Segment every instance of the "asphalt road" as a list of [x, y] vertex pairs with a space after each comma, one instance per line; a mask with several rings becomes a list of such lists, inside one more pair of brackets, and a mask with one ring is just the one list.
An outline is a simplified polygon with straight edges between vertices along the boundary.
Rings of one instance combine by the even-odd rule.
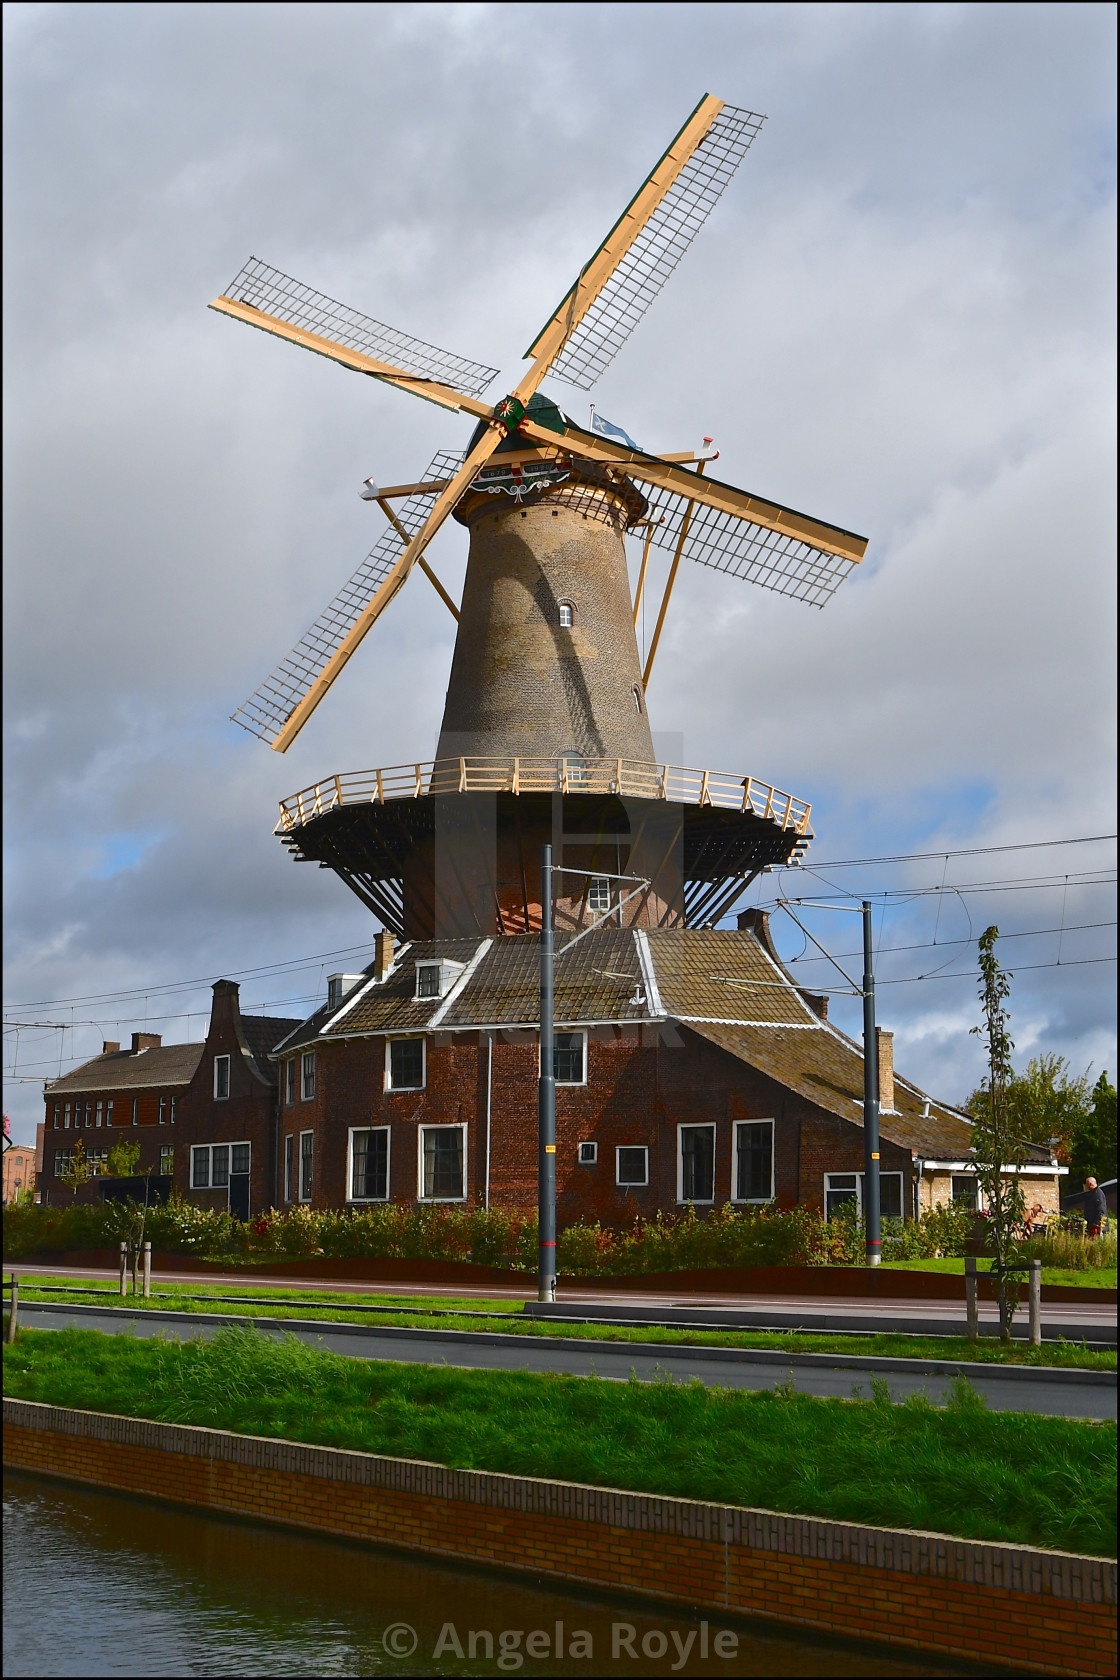
[[315, 1323], [311, 1321], [255, 1319], [121, 1308], [82, 1307], [20, 1302], [20, 1318], [29, 1328], [81, 1328], [140, 1335], [209, 1336], [226, 1323], [250, 1323], [269, 1334], [293, 1334], [311, 1345], [352, 1357], [483, 1369], [553, 1372], [618, 1380], [699, 1380], [707, 1385], [760, 1390], [791, 1381], [799, 1393], [848, 1399], [858, 1392], [870, 1397], [872, 1379], [885, 1379], [896, 1402], [920, 1391], [936, 1404], [944, 1399], [961, 1371], [992, 1408], [1101, 1420], [1117, 1418], [1116, 1374], [1053, 1369], [1009, 1370], [982, 1365], [838, 1355], [794, 1354], [634, 1343], [624, 1346], [569, 1337], [551, 1339], [497, 1333]]

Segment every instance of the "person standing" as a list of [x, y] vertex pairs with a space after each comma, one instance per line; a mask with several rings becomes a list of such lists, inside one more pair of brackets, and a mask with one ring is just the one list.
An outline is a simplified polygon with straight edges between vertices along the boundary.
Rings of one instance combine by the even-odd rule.
[[1107, 1202], [1105, 1194], [1099, 1187], [1095, 1177], [1089, 1177], [1084, 1182], [1085, 1195], [1083, 1201], [1086, 1223], [1086, 1233], [1088, 1237], [1098, 1237], [1101, 1233], [1102, 1224], [1107, 1212]]

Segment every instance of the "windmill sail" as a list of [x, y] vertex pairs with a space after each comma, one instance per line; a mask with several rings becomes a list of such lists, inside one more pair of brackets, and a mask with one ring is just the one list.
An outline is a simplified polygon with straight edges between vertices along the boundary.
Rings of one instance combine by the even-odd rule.
[[681, 556], [815, 606], [823, 607], [858, 562], [855, 558], [829, 551], [798, 534], [764, 526], [733, 513], [703, 505], [664, 487], [641, 483], [641, 489], [648, 501], [653, 545], [675, 551], [686, 516], [688, 523]]
[[724, 105], [695, 149], [551, 364], [549, 373], [582, 390], [590, 390], [605, 371], [681, 260], [734, 174], [765, 119], [758, 114]]
[[[300, 701], [326, 667], [341, 642], [352, 629], [402, 553], [404, 545], [398, 532], [388, 524], [375, 546], [349, 581], [257, 691], [232, 714], [232, 721], [271, 745]], [[394, 513], [411, 538], [421, 530], [433, 506], [430, 490], [408, 497]], [[433, 458], [423, 481], [450, 479], [462, 462], [461, 451], [441, 451]]]
[[412, 376], [438, 381], [477, 398], [493, 380], [498, 370], [444, 351], [413, 336], [393, 329], [295, 280], [255, 258], [250, 258], [222, 296], [292, 326], [380, 361], [388, 361]]

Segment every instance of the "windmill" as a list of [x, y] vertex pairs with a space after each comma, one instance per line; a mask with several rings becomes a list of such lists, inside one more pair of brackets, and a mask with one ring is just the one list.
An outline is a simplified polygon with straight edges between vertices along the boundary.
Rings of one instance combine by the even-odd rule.
[[[335, 869], [391, 929], [416, 934], [529, 931], [540, 919], [535, 840], [555, 834], [591, 871], [643, 873], [655, 883], [626, 918], [666, 926], [721, 916], [760, 868], [800, 857], [811, 836], [808, 806], [753, 778], [673, 769], [656, 763], [644, 699], [678, 569], [685, 558], [821, 607], [865, 552], [866, 539], [715, 479], [705, 471], [715, 451], [654, 454], [574, 422], [539, 389], [547, 376], [588, 391], [613, 360], [718, 201], [765, 119], [705, 95], [525, 353], [529, 367], [515, 389], [493, 404], [482, 397], [497, 372], [374, 321], [252, 258], [211, 308], [476, 422], [465, 449], [440, 451], [416, 482], [383, 488], [369, 480], [361, 493], [385, 512], [388, 528], [349, 582], [233, 718], [280, 753], [286, 750], [416, 566], [426, 573], [459, 623], [439, 746], [434, 763], [330, 778], [282, 803], [279, 834], [297, 855]], [[424, 556], [450, 515], [472, 532], [462, 603], [457, 609]], [[635, 633], [652, 545], [673, 555], [648, 654], [640, 661]], [[642, 538], [642, 562], [631, 600], [624, 538]], [[588, 909], [589, 886], [561, 910], [577, 925]]]

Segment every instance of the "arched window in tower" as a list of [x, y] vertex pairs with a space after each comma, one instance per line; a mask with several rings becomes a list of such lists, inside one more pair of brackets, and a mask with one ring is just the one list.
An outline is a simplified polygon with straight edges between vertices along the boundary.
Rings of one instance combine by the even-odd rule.
[[569, 601], [561, 601], [558, 605], [559, 624], [561, 628], [571, 629], [574, 625], [574, 619], [575, 611], [573, 603]]
[[640, 685], [634, 684], [632, 690], [633, 699], [637, 711], [640, 715], [643, 710], [642, 692]]

